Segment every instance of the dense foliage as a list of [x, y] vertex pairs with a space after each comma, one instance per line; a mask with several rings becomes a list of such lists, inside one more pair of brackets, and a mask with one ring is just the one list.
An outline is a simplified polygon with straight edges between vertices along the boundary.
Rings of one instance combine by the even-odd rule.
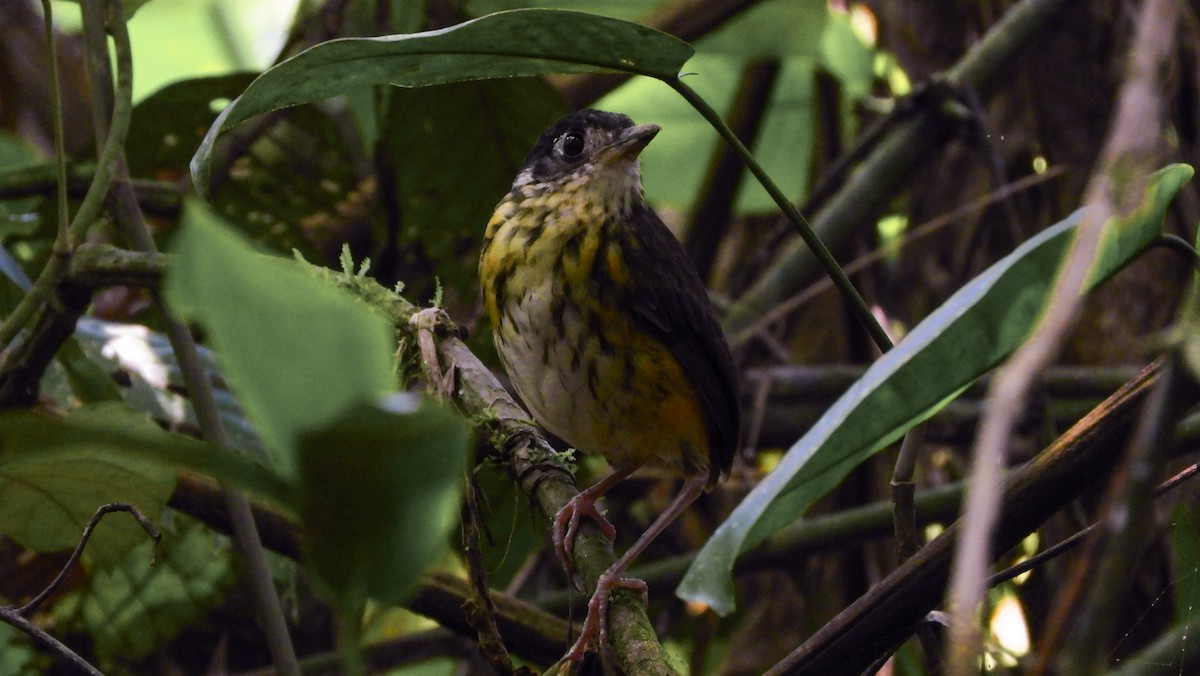
[[[1197, 506], [1188, 474], [1172, 492], [1154, 487], [1189, 465], [1196, 440], [1196, 252], [1200, 35], [1195, 3], [1044, 0], [981, 3], [755, 1], [578, 2], [303, 0], [280, 46], [259, 63], [229, 44], [258, 45], [267, 22], [239, 15], [255, 2], [0, 3], [0, 605], [0, 674], [95, 668], [120, 673], [288, 670], [430, 674], [543, 671], [564, 653], [585, 601], [546, 552], [546, 518], [604, 464], [549, 443], [502, 387], [474, 277], [482, 229], [539, 131], [566, 110], [587, 106], [620, 111], [664, 129], [642, 157], [647, 196], [681, 239], [720, 307], [742, 378], [743, 446], [730, 479], [700, 501], [640, 562], [651, 604], [623, 594], [614, 600], [612, 652], [584, 668], [643, 673], [1091, 673], [1113, 669], [1189, 673], [1199, 660], [1187, 641], [1198, 599]], [[678, 481], [649, 471], [614, 490], [608, 500], [619, 552], [663, 509]], [[586, 588], [613, 559], [613, 550], [588, 525], [575, 555]], [[169, 41], [203, 19], [186, 46], [227, 66], [204, 73], [175, 61]], [[1055, 559], [1046, 550], [1095, 522], [1083, 545]], [[82, 17], [54, 28], [51, 52], [43, 22], [46, 9]], [[1032, 572], [991, 573], [1032, 559]]]

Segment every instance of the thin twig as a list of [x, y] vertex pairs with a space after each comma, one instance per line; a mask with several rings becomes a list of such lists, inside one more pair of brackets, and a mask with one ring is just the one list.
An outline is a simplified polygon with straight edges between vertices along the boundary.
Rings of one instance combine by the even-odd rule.
[[42, 648], [67, 660], [81, 672], [90, 676], [103, 676], [102, 673], [65, 645], [49, 634], [19, 614], [16, 610], [9, 606], [0, 606], [0, 620], [16, 628], [32, 638]]
[[44, 15], [45, 34], [52, 82], [52, 111], [55, 157], [57, 196], [57, 208], [58, 222], [54, 250], [61, 252], [69, 252], [70, 248], [68, 237], [69, 215], [69, 204], [67, 198], [67, 180], [64, 120], [61, 85], [52, 13], [51, 0], [42, 0]]
[[[951, 573], [952, 556], [963, 525], [960, 519], [839, 614], [769, 672], [774, 675], [791, 674], [858, 673], [873, 662], [879, 651], [891, 650], [908, 636], [907, 632], [895, 633], [896, 628], [912, 627], [942, 602], [942, 592]], [[1116, 392], [1028, 463], [1004, 479], [1004, 519], [998, 523], [995, 542], [998, 551], [1012, 547], [1097, 481], [1107, 476], [1118, 460], [1110, 451], [1113, 442], [1126, 437], [1137, 410], [1158, 379], [1162, 362], [1157, 361]], [[896, 639], [894, 644], [879, 639], [884, 635]]]
[[[855, 170], [823, 209], [813, 217], [812, 228], [828, 246], [837, 249], [877, 215], [891, 199], [896, 189], [911, 178], [914, 167], [927, 160], [929, 153], [944, 143], [959, 124], [958, 118], [947, 114], [943, 100], [933, 97], [931, 101], [906, 119], [899, 121]], [[1010, 9], [960, 61], [942, 77], [949, 88], [971, 88], [985, 93], [999, 77], [1011, 73], [1013, 61], [1023, 54], [1030, 42], [1052, 25], [1053, 17], [1077, 0], [1023, 0]], [[814, 268], [812, 255], [803, 243], [797, 242], [788, 246], [750, 288], [733, 303], [724, 321], [728, 333], [738, 336], [768, 311], [816, 278], [820, 271]]]
[[36, 596], [20, 608], [9, 606], [0, 606], [0, 619], [28, 635], [41, 647], [67, 660], [83, 673], [100, 676], [100, 672], [69, 648], [26, 618], [34, 612], [52, 595], [59, 589], [78, 561], [95, 528], [105, 515], [119, 511], [129, 512], [153, 540], [151, 566], [156, 562], [161, 535], [151, 522], [131, 503], [110, 503], [100, 506], [86, 525], [75, 548], [56, 578]]
[[[223, 493], [232, 524], [235, 545], [245, 564], [245, 570], [267, 644], [277, 669], [288, 676], [299, 675], [299, 668], [282, 609], [248, 501], [239, 491], [227, 490]], [[222, 447], [228, 447], [229, 443], [219, 417], [211, 385], [197, 354], [195, 342], [189, 330], [167, 312], [159, 294], [153, 293], [152, 298], [160, 313], [169, 340], [178, 360], [204, 438]], [[124, 159], [124, 134], [117, 135], [117, 115], [114, 111], [114, 124], [105, 146], [116, 138], [121, 142], [109, 162], [118, 179], [114, 196], [117, 219], [130, 243], [141, 252], [154, 253], [156, 248], [133, 193]], [[117, 87], [113, 101], [115, 112], [130, 107], [132, 70], [129, 37], [120, 0], [108, 0], [116, 18], [111, 25], [117, 65]], [[83, 3], [85, 18], [94, 21], [103, 14], [103, 0], [88, 0]], [[93, 65], [98, 70], [107, 72], [107, 47], [96, 44], [93, 49], [105, 55], [103, 62]], [[105, 87], [106, 75], [93, 78], [98, 89]]]
[[156, 565], [161, 534], [148, 519], [131, 503], [111, 503], [100, 506], [86, 525], [78, 543], [56, 578], [34, 598], [15, 611], [25, 618], [38, 609], [45, 600], [55, 593], [70, 573], [79, 559], [95, 528], [106, 514], [120, 511], [130, 513], [154, 542], [150, 565]]
[[[1031, 188], [1066, 172], [1063, 167], [1050, 167], [1043, 173], [1030, 175], [1007, 184], [1001, 188], [979, 197], [949, 212], [933, 218], [907, 231], [900, 240], [900, 246], [906, 246], [938, 232], [965, 217], [984, 209], [1017, 193]], [[823, 278], [797, 294], [783, 301], [736, 333], [730, 336], [731, 345], [736, 347], [763, 331], [771, 324], [783, 319], [821, 294], [834, 287], [830, 278]], [[886, 258], [889, 254], [890, 249], [882, 246], [853, 260], [843, 267], [847, 274], [853, 275]]]
[[[990, 588], [1028, 572], [1051, 560], [1073, 549], [1101, 524], [1094, 522], [1065, 539], [1027, 559], [994, 574], [989, 577], [987, 584]], [[1185, 481], [1200, 473], [1200, 465], [1193, 464], [1160, 484], [1155, 491], [1155, 497], [1163, 495]]]
[[925, 437], [926, 424], [922, 423], [910, 430], [901, 444], [891, 482], [893, 505], [893, 524], [896, 543], [897, 563], [901, 563], [911, 557], [920, 546], [914, 500], [915, 486], [913, 480], [917, 459]]
[[[113, 177], [113, 164], [118, 155], [122, 152], [128, 131], [132, 105], [130, 96], [118, 101], [112, 112], [110, 132], [103, 144], [97, 160], [95, 177], [68, 228], [67, 250], [56, 249], [35, 281], [33, 286], [22, 298], [0, 326], [0, 350], [6, 349], [39, 310], [50, 298], [67, 265], [67, 254], [73, 244], [79, 241], [100, 214]], [[117, 88], [119, 92], [132, 92], [131, 68], [122, 68], [123, 63], [118, 62]]]
[[461, 530], [464, 560], [466, 564], [473, 599], [466, 609], [466, 616], [477, 633], [479, 652], [497, 674], [513, 675], [517, 673], [510, 659], [508, 650], [499, 631], [496, 620], [496, 608], [491, 596], [485, 563], [479, 541], [478, 496], [478, 486], [472, 475], [465, 478], [468, 493], [461, 509]]
[[1200, 254], [1193, 245], [1181, 237], [1172, 233], [1165, 233], [1159, 237], [1153, 246], [1165, 249], [1176, 253], [1182, 256], [1193, 269], [1200, 270]]
[[839, 291], [850, 309], [881, 352], [887, 352], [892, 346], [892, 342], [844, 271], [804, 217], [787, 198], [745, 146], [714, 109], [679, 78], [665, 81], [686, 100], [710, 123], [741, 158], [751, 172], [793, 225], [805, 243], [809, 247]]

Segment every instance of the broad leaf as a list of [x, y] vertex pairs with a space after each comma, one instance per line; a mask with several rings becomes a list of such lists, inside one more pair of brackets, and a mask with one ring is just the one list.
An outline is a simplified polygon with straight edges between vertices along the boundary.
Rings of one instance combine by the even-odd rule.
[[196, 78], [174, 82], [156, 91], [135, 105], [132, 111], [130, 126], [137, 133], [125, 149], [129, 172], [134, 176], [162, 180], [178, 180], [186, 172], [192, 151], [203, 139], [204, 132], [212, 124], [220, 110], [247, 87], [254, 79], [255, 73], [241, 73]]
[[[379, 192], [395, 198], [399, 222], [398, 248], [424, 257], [427, 266], [435, 266], [438, 279], [446, 289], [473, 300], [478, 293], [477, 264], [484, 228], [497, 202], [509, 190], [523, 160], [541, 131], [568, 109], [561, 96], [541, 80], [526, 78], [458, 83], [418, 89], [396, 89], [389, 91], [388, 112], [381, 125], [380, 156], [395, 164], [391, 170], [380, 174], [390, 178], [393, 185]], [[427, 298], [433, 294], [432, 280], [425, 266], [414, 264], [408, 276], [402, 268], [400, 277], [414, 297]], [[493, 124], [480, 118], [479, 109], [486, 110], [489, 118], [503, 123]]]
[[271, 451], [281, 474], [295, 477], [295, 451], [300, 435], [334, 422], [347, 408], [369, 402], [394, 387], [392, 356], [395, 348], [391, 330], [383, 319], [345, 293], [302, 271], [295, 261], [261, 255], [198, 200], [186, 204], [182, 230], [175, 243], [176, 260], [166, 282], [168, 300], [176, 313], [202, 325], [235, 394]]
[[[0, 489], [0, 531], [15, 537], [27, 528], [36, 531], [18, 542], [37, 551], [54, 551], [75, 545], [84, 525], [99, 506], [108, 502], [131, 502], [153, 519], [174, 488], [176, 472], [182, 467], [244, 489], [279, 506], [294, 509], [294, 489], [274, 473], [234, 452], [159, 428], [148, 416], [118, 403], [103, 403], [74, 409], [65, 419], [22, 410], [0, 414], [0, 487], [6, 479], [18, 482], [13, 491]], [[52, 519], [51, 526], [26, 525], [25, 512], [36, 512], [39, 518]], [[120, 516], [106, 517], [103, 523], [122, 521]], [[41, 500], [54, 503], [50, 509]], [[66, 521], [60, 532], [58, 521]], [[18, 491], [29, 493], [19, 498]]]
[[[171, 517], [176, 526], [164, 531], [155, 562], [152, 566], [153, 544], [147, 539], [129, 550], [118, 566], [92, 575], [82, 588], [71, 592], [53, 605], [53, 614], [59, 624], [72, 629], [85, 630], [92, 639], [95, 652], [101, 659], [126, 661], [140, 658], [171, 641], [185, 628], [200, 619], [205, 612], [222, 601], [225, 591], [239, 578], [228, 539], [217, 536], [199, 522], [177, 514]], [[105, 518], [121, 518], [114, 515]]]
[[[702, 549], [677, 590], [681, 598], [705, 602], [721, 614], [734, 608], [731, 572], [737, 556], [803, 514], [808, 507], [840, 482], [852, 469], [929, 416], [983, 374], [1001, 362], [1025, 340], [1042, 312], [1044, 301], [1081, 217], [1080, 212], [1041, 232], [965, 286], [915, 328], [898, 346], [878, 360], [785, 455], [779, 466], [748, 495]], [[1160, 233], [1164, 211], [1178, 190], [1194, 173], [1189, 166], [1176, 165], [1157, 172], [1149, 185], [1144, 206], [1125, 220], [1109, 222], [1106, 247], [1098, 257], [1090, 282], [1097, 286], [1144, 250]]]
[[[76, 546], [87, 523], [101, 505], [116, 502], [131, 502], [151, 520], [157, 519], [173, 490], [176, 472], [170, 465], [122, 452], [112, 438], [137, 438], [150, 444], [173, 443], [165, 438], [172, 437], [138, 414], [107, 416], [107, 412], [124, 407], [104, 405], [95, 409], [81, 408], [65, 420], [27, 412], [14, 412], [0, 416], [0, 532], [24, 547], [41, 552], [68, 550]], [[94, 532], [85, 552], [85, 562], [103, 567], [117, 564], [131, 547], [148, 536], [128, 515], [114, 514], [104, 518]]]
[[470, 434], [465, 421], [457, 414], [431, 402], [423, 403], [417, 395], [397, 394], [390, 412], [374, 406], [357, 407], [322, 429], [303, 438], [299, 465], [303, 488], [302, 514], [309, 546], [308, 558], [314, 571], [346, 606], [354, 609], [368, 597], [390, 602], [402, 601], [413, 590], [422, 571], [446, 551], [450, 529], [456, 524]]
[[209, 158], [218, 133], [258, 114], [337, 95], [366, 86], [388, 84], [413, 87], [481, 79], [543, 75], [553, 73], [623, 72], [673, 79], [693, 52], [689, 45], [673, 37], [633, 23], [585, 13], [556, 10], [529, 9], [497, 13], [435, 31], [369, 38], [344, 38], [321, 43], [264, 72], [213, 124], [191, 163], [195, 185], [206, 187]]

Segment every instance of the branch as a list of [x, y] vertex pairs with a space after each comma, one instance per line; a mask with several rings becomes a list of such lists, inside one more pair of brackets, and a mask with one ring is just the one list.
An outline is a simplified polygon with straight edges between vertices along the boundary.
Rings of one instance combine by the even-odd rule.
[[[950, 576], [953, 552], [963, 525], [959, 520], [838, 615], [769, 672], [774, 675], [793, 674], [858, 673], [906, 639], [918, 622], [942, 602], [942, 592]], [[1157, 361], [1097, 407], [1035, 458], [1003, 482], [1003, 502], [990, 551], [1003, 551], [1015, 545], [1094, 483], [1107, 476], [1119, 461], [1110, 449], [1128, 435], [1138, 407], [1160, 377], [1161, 361]]]
[[[121, 0], [106, 0], [112, 15], [111, 28], [117, 64], [117, 87], [112, 100], [114, 125], [111, 131], [103, 128], [103, 116], [97, 112], [97, 135], [107, 146], [117, 140], [117, 148], [102, 169], [110, 168], [115, 179], [113, 199], [115, 216], [127, 240], [137, 249], [146, 253], [154, 253], [156, 248], [131, 187], [123, 150], [131, 103], [132, 55]], [[230, 513], [235, 545], [245, 564], [245, 572], [268, 648], [279, 671], [288, 676], [299, 674], [299, 668], [279, 599], [248, 502], [242, 493], [228, 489], [225, 493], [226, 506]], [[160, 314], [168, 337], [181, 367], [203, 437], [217, 445], [228, 448], [229, 442], [220, 420], [211, 385], [199, 360], [194, 339], [186, 326], [170, 316], [157, 293], [151, 296]], [[98, 102], [105, 101], [110, 91], [109, 59], [104, 20], [105, 0], [85, 0], [82, 4], [85, 44], [94, 96]], [[121, 128], [116, 125], [118, 110], [126, 118]]]
[[95, 528], [105, 515], [111, 513], [121, 511], [130, 513], [153, 540], [154, 544], [151, 565], [156, 561], [161, 535], [149, 520], [134, 505], [127, 503], [109, 503], [98, 508], [84, 528], [81, 538], [60, 572], [52, 582], [29, 602], [19, 608], [11, 606], [0, 606], [0, 619], [30, 636], [41, 647], [64, 658], [84, 673], [99, 676], [100, 672], [65, 645], [29, 621], [26, 617], [35, 611], [54, 593], [59, 589], [78, 561]]
[[[530, 499], [531, 505], [548, 520], [578, 492], [570, 469], [546, 440], [527, 412], [515, 402], [492, 373], [457, 336], [437, 336], [437, 363], [422, 358], [421, 366], [428, 374], [430, 382], [442, 382], [446, 376], [452, 377], [451, 400], [491, 443], [510, 474]], [[609, 611], [610, 636], [618, 659], [626, 672], [647, 673], [671, 673], [665, 653], [639, 600], [635, 595], [620, 591], [614, 594]], [[419, 308], [380, 286], [373, 280], [314, 267], [313, 272], [346, 289], [386, 316], [401, 335], [401, 346], [415, 346], [420, 338], [411, 322]], [[596, 579], [616, 561], [611, 544], [589, 519], [580, 527], [574, 548], [576, 569], [582, 577], [588, 594], [595, 590]]]
[[[0, 172], [0, 201], [25, 197], [54, 195], [59, 185], [56, 176], [56, 163], [44, 163], [7, 170]], [[135, 179], [131, 181], [140, 206], [148, 212], [167, 218], [173, 218], [178, 215], [182, 202], [182, 188], [177, 183], [155, 180]], [[96, 174], [92, 167], [69, 167], [65, 185], [68, 195], [76, 199], [84, 197]]]
[[55, 654], [67, 660], [81, 672], [93, 676], [103, 676], [102, 673], [65, 645], [25, 618], [10, 606], [0, 606], [0, 620], [16, 628], [32, 638], [34, 642], [45, 650]]
[[[490, 593], [496, 608], [496, 622], [500, 635], [513, 652], [524, 659], [543, 664], [551, 664], [567, 651], [568, 626], [566, 622], [536, 607], [492, 589]], [[406, 608], [434, 620], [440, 625], [464, 637], [475, 639], [476, 634], [464, 612], [464, 606], [471, 598], [472, 592], [468, 580], [447, 574], [432, 573], [424, 576], [414, 596], [404, 604]], [[231, 522], [219, 488], [210, 482], [188, 475], [182, 475], [169, 501], [169, 506], [197, 519], [216, 531], [227, 534], [232, 532]], [[263, 543], [268, 549], [298, 562], [302, 562], [301, 528], [295, 521], [265, 507], [253, 505], [252, 512]], [[367, 647], [365, 658], [370, 661], [372, 648]]]
[[949, 673], [964, 676], [975, 671], [980, 638], [975, 614], [984, 594], [990, 541], [999, 502], [997, 470], [1002, 467], [1012, 430], [1023, 408], [1032, 382], [1054, 357], [1082, 306], [1085, 284], [1099, 250], [1105, 225], [1112, 217], [1128, 210], [1143, 195], [1145, 183], [1155, 165], [1162, 118], [1162, 66], [1172, 54], [1176, 2], [1146, 1], [1131, 54], [1130, 71], [1120, 95], [1113, 128], [1085, 194], [1084, 215], [1035, 332], [998, 373], [989, 394], [989, 403], [976, 443], [963, 536], [959, 543], [949, 601], [950, 637], [946, 659]]
[[[913, 169], [946, 141], [961, 118], [943, 96], [926, 96], [919, 100], [920, 107], [904, 120], [897, 123], [861, 165], [849, 175], [842, 188], [812, 220], [812, 228], [820, 239], [832, 249], [837, 249], [890, 202], [894, 193], [912, 174]], [[995, 80], [1010, 73], [1014, 62], [1029, 43], [1050, 27], [1054, 18], [1069, 5], [1080, 4], [1079, 0], [1024, 0], [1014, 7], [941, 79], [946, 85], [936, 90], [987, 90]], [[763, 315], [817, 277], [818, 272], [810, 251], [802, 241], [789, 245], [751, 288], [737, 300], [723, 322], [729, 335], [738, 336]]]

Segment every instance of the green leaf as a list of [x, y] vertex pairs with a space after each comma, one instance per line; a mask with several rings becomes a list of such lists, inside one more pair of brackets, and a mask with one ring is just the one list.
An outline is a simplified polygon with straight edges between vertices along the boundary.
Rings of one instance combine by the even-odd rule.
[[[748, 495], [702, 549], [677, 590], [681, 598], [705, 602], [723, 615], [734, 608], [731, 572], [736, 557], [795, 519], [862, 462], [932, 414], [984, 373], [1003, 361], [1025, 340], [1035, 324], [1082, 215], [1078, 212], [1035, 236], [965, 286], [917, 326], [899, 345], [879, 359], [786, 454], [778, 467]], [[1120, 232], [1120, 237], [1105, 237], [1109, 246], [1098, 256], [1091, 284], [1100, 284], [1145, 249], [1159, 235], [1164, 212], [1176, 192], [1194, 173], [1187, 165], [1174, 165], [1154, 174], [1143, 207], [1127, 219], [1105, 224], [1110, 232]]]
[[44, 669], [39, 669], [36, 663], [36, 655], [32, 646], [31, 639], [18, 629], [6, 623], [0, 623], [0, 674], [12, 676], [35, 676], [44, 673]]
[[1174, 549], [1175, 568], [1174, 601], [1174, 615], [1173, 622], [1176, 626], [1190, 624], [1200, 616], [1200, 576], [1196, 575], [1198, 562], [1200, 562], [1200, 531], [1197, 527], [1196, 519], [1200, 513], [1186, 503], [1181, 503], [1175, 507], [1171, 527], [1171, 538]]
[[138, 659], [173, 640], [182, 630], [197, 621], [210, 609], [222, 601], [225, 592], [238, 578], [228, 539], [214, 534], [203, 524], [176, 513], [172, 518], [177, 527], [164, 531], [156, 562], [152, 567], [153, 543], [147, 539], [127, 551], [119, 565], [90, 576], [85, 585], [55, 603], [53, 613], [56, 621], [72, 628], [86, 631], [98, 656], [105, 661]]
[[756, 3], [745, 11], [740, 12], [711, 33], [698, 41], [697, 46], [702, 53], [735, 55], [747, 58], [773, 58], [802, 57], [811, 60], [816, 56], [827, 21], [832, 13], [823, 0], [764, 0]]
[[[398, 89], [390, 91], [389, 112], [381, 130], [381, 156], [395, 160], [392, 189], [380, 192], [395, 196], [400, 217], [399, 245], [425, 256], [449, 290], [473, 299], [479, 291], [476, 271], [484, 227], [497, 203], [508, 190], [524, 158], [543, 129], [568, 110], [561, 96], [542, 80], [528, 78], [458, 83], [418, 89]], [[425, 298], [434, 292], [427, 271], [417, 277], [400, 276], [414, 296]], [[481, 119], [479, 109], [487, 110], [490, 118], [503, 123], [493, 124]]]
[[62, 366], [67, 376], [73, 394], [83, 403], [93, 403], [105, 401], [121, 401], [121, 394], [113, 380], [102, 368], [100, 364], [88, 357], [81, 347], [79, 341], [73, 336], [64, 342], [55, 356], [55, 360]]
[[321, 43], [264, 72], [213, 124], [191, 163], [195, 185], [206, 186], [209, 160], [216, 135], [257, 114], [330, 97], [365, 86], [388, 84], [411, 87], [481, 79], [543, 75], [555, 73], [624, 72], [663, 78], [674, 78], [693, 51], [689, 45], [669, 35], [636, 24], [585, 13], [556, 10], [530, 9], [496, 13], [435, 31], [369, 38], [344, 38]]
[[402, 602], [414, 588], [422, 571], [446, 551], [449, 532], [456, 523], [470, 435], [465, 421], [453, 411], [410, 394], [397, 394], [391, 399], [393, 412], [370, 406], [353, 408], [324, 428], [305, 436], [301, 444], [302, 510], [312, 568], [348, 608], [357, 607], [368, 597], [387, 602]]
[[[65, 471], [76, 468], [86, 476], [89, 461], [97, 465], [97, 471], [120, 477], [130, 473], [144, 475], [154, 488], [154, 495], [173, 490], [176, 468], [183, 467], [242, 488], [281, 507], [295, 509], [294, 489], [275, 473], [235, 452], [179, 434], [164, 431], [147, 416], [118, 403], [105, 402], [75, 409], [64, 419], [26, 411], [15, 411], [0, 415], [0, 473], [12, 462], [14, 467], [36, 467], [39, 471], [52, 474], [59, 462]], [[135, 501], [132, 494], [127, 498], [121, 497], [116, 487], [92, 487], [116, 496], [93, 503], [89, 511], [82, 503], [78, 508], [80, 514], [87, 513], [79, 523], [79, 532], [98, 506], [107, 502], [133, 502], [149, 517], [153, 512], [153, 505], [165, 502], [166, 496], [149, 501], [144, 505]], [[61, 540], [40, 547], [24, 543], [28, 547], [42, 551], [62, 549]], [[7, 495], [0, 494], [0, 513], [4, 513]], [[0, 518], [0, 532], [7, 532]]]
[[[0, 416], [0, 532], [24, 547], [45, 553], [73, 549], [98, 507], [113, 502], [131, 502], [151, 520], [157, 519], [175, 486], [175, 471], [170, 465], [120, 450], [132, 438], [153, 446], [176, 441], [144, 417], [115, 405], [80, 408], [65, 420], [28, 412], [15, 412]], [[148, 536], [131, 518], [117, 514], [102, 519], [84, 552], [85, 562], [105, 568], [122, 560], [128, 550]], [[121, 409], [129, 415], [106, 415]]]
[[374, 190], [363, 185], [361, 171], [362, 157], [352, 139], [347, 137], [345, 124], [320, 106], [304, 106], [281, 112], [254, 139], [241, 155], [225, 179], [212, 187], [210, 203], [224, 218], [238, 225], [241, 232], [257, 244], [289, 257], [297, 250], [309, 260], [328, 261], [332, 252], [354, 232], [360, 223], [370, 220], [370, 213], [363, 210], [364, 193], [371, 194]]
[[874, 51], [858, 37], [851, 26], [848, 15], [841, 12], [830, 12], [829, 20], [820, 37], [820, 59], [825, 68], [838, 78], [850, 98], [859, 99], [867, 96], [874, 81]]
[[156, 91], [140, 102], [133, 108], [129, 126], [138, 132], [129, 142], [126, 151], [128, 166], [132, 176], [163, 180], [179, 179], [186, 172], [192, 151], [203, 139], [204, 133], [224, 107], [253, 81], [256, 73], [235, 73], [224, 75], [194, 78], [171, 83]]
[[393, 336], [387, 322], [347, 294], [302, 271], [295, 261], [261, 255], [198, 200], [185, 204], [182, 229], [175, 242], [176, 261], [166, 281], [167, 297], [174, 312], [203, 326], [232, 389], [269, 448], [282, 475], [296, 477], [295, 449], [302, 433], [328, 425], [349, 408], [372, 401], [395, 386], [392, 372]]

